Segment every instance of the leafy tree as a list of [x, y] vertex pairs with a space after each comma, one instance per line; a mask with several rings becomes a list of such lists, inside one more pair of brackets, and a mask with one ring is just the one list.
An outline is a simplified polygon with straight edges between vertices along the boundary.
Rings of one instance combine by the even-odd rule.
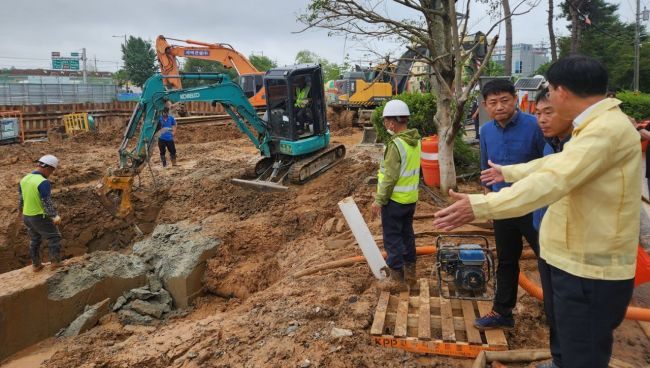
[[503, 65], [492, 60], [489, 60], [487, 64], [483, 73], [484, 76], [501, 76], [508, 75], [505, 73], [505, 69]]
[[255, 67], [257, 69], [260, 71], [266, 71], [277, 66], [277, 64], [272, 60], [268, 57], [263, 55], [250, 55], [249, 60]]
[[157, 70], [155, 61], [156, 59], [156, 55], [150, 42], [146, 41], [139, 37], [130, 36], [126, 43], [122, 45], [122, 59], [124, 63], [124, 69], [129, 80], [133, 82], [136, 86], [142, 87], [148, 78], [152, 76]]
[[[231, 80], [238, 82], [238, 75], [233, 68], [228, 69], [220, 63], [216, 61], [206, 60], [201, 59], [189, 58], [184, 64], [182, 68], [182, 73], [220, 73], [227, 74]], [[214, 83], [214, 81], [192, 80], [183, 80], [183, 87], [194, 87], [208, 83]]]
[[[589, 24], [582, 25], [576, 41], [568, 36], [559, 39], [561, 57], [571, 54], [573, 45], [578, 44], [577, 52], [593, 57], [601, 61], [609, 72], [611, 88], [630, 89], [633, 78], [634, 52], [634, 24], [622, 22], [617, 14], [618, 5], [608, 3], [604, 0], [593, 0], [582, 6], [581, 11], [584, 20], [589, 19]], [[650, 41], [643, 30], [640, 63], [640, 90], [650, 93]], [[566, 4], [564, 10], [564, 15], [570, 18]]]
[[119, 87], [126, 86], [128, 85], [128, 78], [127, 73], [125, 69], [121, 69], [119, 70], [113, 74], [113, 78], [117, 83]]
[[[307, 28], [324, 28], [334, 33], [350, 35], [359, 38], [386, 39], [399, 40], [408, 45], [422, 45], [427, 51], [423, 53], [413, 48], [417, 58], [422, 60], [432, 69], [431, 83], [436, 99], [436, 111], [433, 119], [439, 136], [439, 159], [442, 191], [446, 193], [449, 188], [456, 187], [456, 170], [454, 164], [454, 139], [462, 131], [462, 122], [465, 117], [465, 106], [487, 63], [485, 63], [475, 71], [465, 86], [462, 81], [464, 68], [468, 59], [472, 57], [472, 50], [466, 50], [460, 45], [467, 35], [468, 27], [469, 0], [464, 8], [459, 1], [461, 16], [457, 12], [456, 1], [368, 0], [361, 1], [349, 0], [310, 0], [306, 10], [298, 19]], [[526, 0], [517, 0], [517, 4], [512, 7], [510, 16], [520, 15], [530, 11], [531, 6], [527, 4], [528, 10], [518, 11], [519, 7], [524, 4]], [[499, 37], [493, 37], [485, 57], [488, 61]], [[410, 12], [407, 18], [395, 16], [401, 12], [388, 10], [388, 6]], [[495, 23], [484, 33], [487, 38], [504, 19]]]
[[341, 65], [333, 63], [313, 52], [308, 50], [301, 50], [296, 54], [295, 61], [296, 64], [320, 64], [322, 68], [323, 78], [324, 81], [339, 79], [339, 77], [343, 72], [349, 68], [349, 64], [345, 63]]
[[536, 75], [545, 75], [549, 68], [552, 62], [546, 62], [538, 67], [538, 69], [533, 73]]

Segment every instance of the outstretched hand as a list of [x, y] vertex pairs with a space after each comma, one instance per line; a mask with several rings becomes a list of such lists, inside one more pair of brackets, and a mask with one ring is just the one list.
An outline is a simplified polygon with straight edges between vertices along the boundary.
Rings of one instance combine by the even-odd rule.
[[488, 164], [490, 168], [482, 171], [480, 176], [480, 180], [484, 185], [489, 186], [494, 184], [499, 183], [505, 182], [505, 179], [502, 173], [502, 165], [495, 164], [490, 160], [488, 160]]
[[455, 203], [435, 213], [434, 227], [445, 231], [449, 231], [475, 220], [475, 216], [469, 200], [469, 196], [467, 194], [457, 193], [450, 189], [449, 194], [452, 199], [456, 200]]

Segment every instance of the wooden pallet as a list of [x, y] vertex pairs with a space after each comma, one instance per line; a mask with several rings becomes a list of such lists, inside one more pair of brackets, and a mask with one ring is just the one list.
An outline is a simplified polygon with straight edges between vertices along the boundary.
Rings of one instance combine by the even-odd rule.
[[491, 310], [492, 302], [440, 298], [437, 287], [429, 279], [423, 278], [419, 280], [419, 288], [413, 291], [392, 295], [387, 292], [381, 292], [377, 305], [371, 330], [372, 343], [385, 347], [396, 348], [412, 352], [463, 357], [475, 357], [483, 350], [508, 350], [508, 344], [503, 330], [490, 330], [482, 332], [474, 328], [474, 321], [478, 314], [486, 314]]

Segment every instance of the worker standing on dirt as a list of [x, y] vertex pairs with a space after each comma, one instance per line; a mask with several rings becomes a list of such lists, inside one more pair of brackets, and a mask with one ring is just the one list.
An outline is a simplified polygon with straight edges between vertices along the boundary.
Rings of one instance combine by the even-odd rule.
[[51, 196], [51, 185], [48, 179], [58, 166], [59, 160], [54, 155], [45, 155], [39, 159], [37, 168], [32, 173], [28, 174], [20, 181], [19, 190], [19, 208], [30, 239], [30, 253], [33, 269], [36, 273], [43, 268], [40, 255], [40, 245], [42, 239], [47, 239], [49, 247], [49, 254], [52, 269], [58, 268], [60, 264], [60, 243], [61, 235], [56, 225], [60, 223], [61, 219], [54, 207]]
[[[483, 105], [492, 119], [480, 128], [480, 148], [481, 170], [489, 169], [488, 161], [503, 165], [525, 163], [542, 157], [545, 142], [535, 116], [516, 110], [516, 95], [514, 86], [510, 80], [496, 79], [485, 84], [481, 92], [484, 100]], [[519, 261], [523, 248], [522, 237], [525, 237], [534, 252], [538, 254], [538, 235], [533, 226], [532, 212], [519, 217], [499, 219], [493, 223], [498, 263], [496, 273], [496, 292], [491, 312], [475, 320], [475, 327], [480, 330], [497, 328], [512, 329], [515, 323], [512, 313], [517, 300]], [[511, 184], [508, 183], [498, 183], [491, 185], [483, 183], [485, 192], [497, 192]]]
[[453, 205], [436, 213], [434, 224], [438, 229], [449, 230], [476, 219], [503, 218], [520, 215], [549, 204], [540, 228], [540, 273], [547, 317], [555, 332], [550, 334], [550, 345], [553, 361], [544, 367], [606, 368], [611, 356], [614, 330], [622, 322], [633, 291], [639, 233], [641, 153], [638, 134], [619, 107], [620, 100], [605, 97], [608, 81], [608, 73], [601, 63], [592, 58], [578, 55], [559, 60], [551, 65], [547, 73], [551, 104], [560, 118], [573, 120], [572, 140], [559, 152], [526, 164], [498, 167], [507, 182], [522, 176], [512, 187], [486, 195], [468, 195], [449, 192], [456, 201]]
[[388, 255], [387, 262], [390, 270], [388, 276], [380, 286], [383, 290], [396, 291], [402, 291], [407, 289], [407, 285], [413, 287], [416, 282], [416, 260], [415, 239], [413, 227], [413, 218], [418, 198], [421, 144], [418, 129], [408, 129], [407, 125], [410, 114], [407, 104], [400, 100], [391, 100], [385, 106], [383, 112], [383, 123], [391, 137], [387, 145], [378, 175], [377, 194], [371, 208], [372, 219], [381, 213], [384, 247]]
[[174, 118], [169, 113], [169, 108], [165, 106], [159, 119], [160, 128], [162, 132], [159, 137], [158, 143], [162, 165], [165, 168], [167, 164], [166, 159], [166, 150], [168, 149], [170, 154], [172, 166], [176, 166], [176, 150], [174, 140], [177, 124]]

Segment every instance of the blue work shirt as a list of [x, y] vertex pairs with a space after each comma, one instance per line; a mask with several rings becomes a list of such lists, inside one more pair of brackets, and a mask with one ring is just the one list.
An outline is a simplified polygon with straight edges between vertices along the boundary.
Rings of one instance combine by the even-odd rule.
[[[525, 163], [543, 156], [544, 147], [546, 143], [536, 118], [532, 115], [517, 110], [510, 121], [503, 129], [496, 120], [491, 120], [481, 127], [480, 132], [480, 146], [481, 170], [489, 169], [488, 160], [500, 165], [508, 165]], [[504, 187], [510, 186], [512, 183], [498, 183], [489, 187], [492, 191], [497, 192]]]
[[172, 127], [176, 125], [176, 122], [172, 115], [168, 115], [167, 119], [166, 119], [161, 115], [159, 118], [159, 122], [161, 130], [162, 129], [169, 129], [167, 130], [163, 130], [159, 137], [159, 140], [168, 141], [173, 141]]
[[[562, 140], [556, 137], [548, 139], [546, 139], [546, 143], [544, 148], [543, 155], [545, 156], [556, 153], [561, 152], [563, 148], [564, 144], [570, 140], [571, 136], [569, 135], [566, 139]], [[533, 212], [533, 225], [535, 229], [539, 232], [541, 225], [542, 220], [548, 207], [543, 207], [538, 209]]]

